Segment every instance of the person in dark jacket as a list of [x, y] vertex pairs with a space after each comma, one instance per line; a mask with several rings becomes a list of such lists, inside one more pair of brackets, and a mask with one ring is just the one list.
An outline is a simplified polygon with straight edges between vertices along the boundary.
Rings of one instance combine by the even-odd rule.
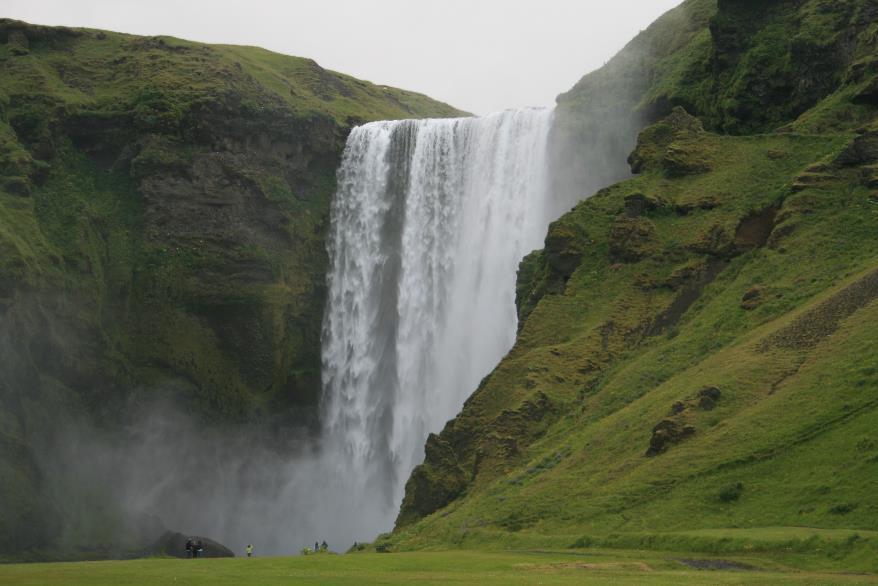
[[192, 538], [188, 538], [185, 545], [185, 549], [187, 558], [189, 558], [193, 557], [193, 542]]

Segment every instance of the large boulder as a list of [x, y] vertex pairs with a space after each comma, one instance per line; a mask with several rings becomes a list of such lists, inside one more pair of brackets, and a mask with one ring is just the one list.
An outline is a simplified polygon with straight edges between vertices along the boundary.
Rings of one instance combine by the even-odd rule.
[[235, 557], [234, 553], [227, 547], [209, 538], [198, 536], [186, 535], [178, 532], [166, 531], [153, 545], [150, 549], [151, 555], [185, 558], [189, 557], [186, 547], [187, 540], [191, 538], [195, 542], [201, 540], [203, 550], [198, 557], [212, 558]]

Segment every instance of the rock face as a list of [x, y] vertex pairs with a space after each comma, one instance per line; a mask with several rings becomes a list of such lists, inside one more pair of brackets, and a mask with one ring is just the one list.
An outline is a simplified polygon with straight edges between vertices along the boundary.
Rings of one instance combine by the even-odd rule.
[[425, 445], [425, 451], [431, 461], [443, 462], [442, 472], [438, 474], [431, 469], [424, 467], [417, 467], [406, 484], [406, 502], [404, 508], [409, 518], [401, 517], [397, 520], [397, 524], [404, 524], [421, 516], [442, 508], [461, 495], [468, 485], [464, 472], [456, 464], [453, 450], [447, 441], [434, 434], [430, 434]]
[[417, 94], [375, 86], [321, 69], [315, 62], [252, 48], [208, 46], [165, 37], [137, 37], [97, 31], [35, 26], [0, 18], [0, 373], [0, 419], [3, 423], [0, 490], [4, 495], [0, 552], [31, 549], [60, 535], [62, 521], [53, 497], [40, 492], [53, 483], [44, 470], [42, 454], [51, 454], [56, 432], [70, 425], [121, 428], [152, 404], [167, 403], [209, 425], [312, 426], [320, 384], [320, 338], [326, 264], [325, 237], [336, 168], [350, 125], [366, 120], [459, 114], [456, 110]]

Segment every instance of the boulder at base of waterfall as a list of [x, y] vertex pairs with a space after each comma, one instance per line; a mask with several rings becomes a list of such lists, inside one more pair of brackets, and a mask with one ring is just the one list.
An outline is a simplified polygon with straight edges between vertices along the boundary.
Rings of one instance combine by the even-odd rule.
[[178, 532], [166, 531], [153, 545], [150, 549], [151, 555], [185, 558], [189, 557], [185, 547], [188, 539], [191, 538], [195, 541], [201, 540], [203, 550], [198, 557], [211, 558], [235, 557], [234, 553], [227, 547], [211, 539], [205, 537], [193, 535], [186, 535]]

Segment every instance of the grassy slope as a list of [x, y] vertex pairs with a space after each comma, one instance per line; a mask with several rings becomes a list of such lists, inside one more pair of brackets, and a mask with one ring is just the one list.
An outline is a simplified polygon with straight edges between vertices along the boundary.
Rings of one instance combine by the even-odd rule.
[[[642, 174], [603, 190], [550, 227], [546, 249], [525, 260], [518, 284], [523, 323], [515, 346], [440, 435], [427, 441], [427, 462], [413, 473], [395, 533], [379, 539], [380, 548], [483, 547], [492, 544], [616, 545], [741, 550], [759, 547], [752, 535], [740, 540], [722, 531], [683, 541], [677, 532], [704, 529], [800, 526], [877, 530], [878, 512], [873, 496], [878, 485], [878, 365], [875, 353], [878, 318], [878, 197], [872, 177], [875, 151], [850, 165], [844, 162], [858, 125], [875, 123], [875, 106], [855, 98], [875, 79], [852, 73], [876, 51], [874, 22], [863, 31], [854, 28], [853, 65], [833, 75], [842, 82], [780, 133], [733, 136], [705, 132], [679, 112], [644, 133], [633, 160], [642, 163]], [[640, 104], [645, 109], [658, 94], [690, 93], [714, 82], [673, 61], [698, 62], [699, 41], [655, 66], [679, 75], [661, 90], [662, 76]], [[778, 39], [774, 26], [808, 25], [816, 9], [833, 10], [826, 2], [801, 2], [796, 16], [786, 10], [768, 24], [772, 34], [752, 33], [750, 55], [766, 50], [764, 39]], [[874, 571], [878, 540], [852, 538], [847, 552], [834, 552], [854, 567]], [[700, 109], [710, 127], [731, 129], [733, 109]], [[658, 455], [646, 455], [659, 423], [673, 438]], [[701, 407], [699, 392], [711, 386], [722, 391], [716, 405]], [[754, 80], [762, 69], [746, 64], [728, 75]], [[626, 198], [636, 193], [645, 211], [626, 216]], [[821, 548], [789, 529], [790, 547]], [[770, 124], [780, 127], [789, 113], [774, 112]], [[844, 6], [850, 16], [869, 5]]]
[[344, 556], [324, 555], [289, 558], [272, 558], [205, 560], [154, 560], [13, 565], [0, 566], [0, 584], [33, 585], [50, 583], [79, 584], [146, 584], [182, 581], [188, 584], [289, 584], [291, 580], [304, 584], [534, 584], [581, 584], [585, 579], [590, 584], [842, 584], [872, 583], [872, 577], [817, 571], [797, 571], [788, 565], [755, 555], [726, 559], [759, 570], [741, 571], [695, 570], [679, 560], [712, 559], [690, 554], [664, 555], [644, 552], [591, 550], [587, 552], [534, 551], [513, 553], [501, 552], [491, 553], [463, 552], [348, 555]]

